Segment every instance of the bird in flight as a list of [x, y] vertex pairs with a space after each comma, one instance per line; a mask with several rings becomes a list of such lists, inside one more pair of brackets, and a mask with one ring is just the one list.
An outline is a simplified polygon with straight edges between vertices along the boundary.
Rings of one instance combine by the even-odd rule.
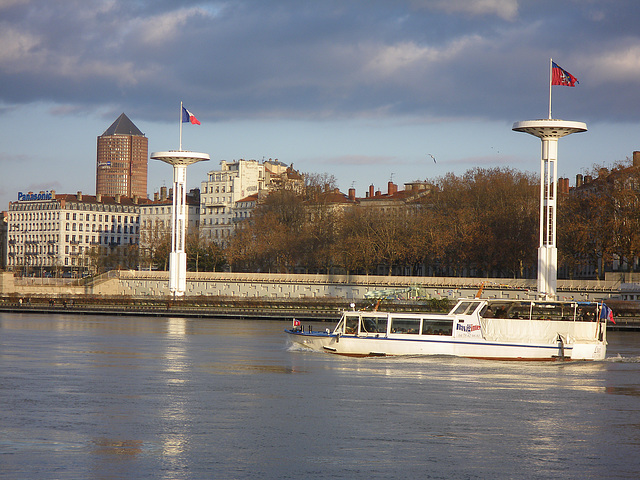
[[434, 163], [438, 163], [436, 161], [436, 158], [431, 154], [427, 154], [433, 159]]

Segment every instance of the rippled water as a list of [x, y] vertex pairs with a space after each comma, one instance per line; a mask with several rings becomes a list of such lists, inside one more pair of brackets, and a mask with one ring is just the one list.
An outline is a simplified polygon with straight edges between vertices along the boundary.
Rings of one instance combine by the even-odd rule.
[[592, 363], [573, 362], [557, 363], [501, 362], [445, 358], [347, 358], [289, 348], [283, 330], [291, 322], [53, 315], [0, 314], [0, 477], [10, 479], [174, 479], [317, 478], [322, 479], [429, 478], [440, 479], [531, 478], [535, 479], [640, 478], [640, 333], [610, 333], [607, 361]]

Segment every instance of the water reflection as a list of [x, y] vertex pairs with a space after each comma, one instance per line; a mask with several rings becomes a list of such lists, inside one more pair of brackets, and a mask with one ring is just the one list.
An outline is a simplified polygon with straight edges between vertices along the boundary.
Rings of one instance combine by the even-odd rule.
[[636, 455], [640, 412], [640, 363], [626, 361], [640, 358], [640, 335], [609, 335], [611, 361], [542, 363], [482, 361], [440, 357], [398, 357], [352, 358], [287, 349], [284, 330], [291, 322], [260, 322], [171, 318], [0, 316], [0, 428], [6, 434], [0, 445], [9, 455], [2, 456], [2, 474], [6, 478], [46, 478], [51, 471], [58, 479], [77, 478], [114, 479], [123, 478], [392, 478], [400, 476], [411, 478], [453, 478], [639, 478], [640, 462]]
[[175, 464], [183, 457], [189, 440], [184, 428], [192, 420], [192, 416], [188, 410], [188, 396], [185, 390], [189, 389], [192, 373], [192, 366], [190, 360], [189, 343], [187, 333], [189, 322], [186, 318], [171, 317], [166, 319], [167, 325], [167, 341], [162, 343], [164, 347], [162, 375], [161, 373], [160, 378], [164, 379], [166, 386], [160, 408], [158, 412], [158, 418], [166, 427], [167, 431], [162, 437], [161, 447], [163, 456], [169, 464]]
[[93, 439], [92, 444], [93, 448], [91, 453], [97, 455], [119, 455], [134, 456], [140, 454], [142, 451], [143, 442], [134, 440], [119, 440], [103, 438]]
[[174, 337], [178, 337], [185, 336], [187, 332], [187, 319], [183, 318], [169, 317], [165, 320], [167, 320], [167, 332], [169, 336]]

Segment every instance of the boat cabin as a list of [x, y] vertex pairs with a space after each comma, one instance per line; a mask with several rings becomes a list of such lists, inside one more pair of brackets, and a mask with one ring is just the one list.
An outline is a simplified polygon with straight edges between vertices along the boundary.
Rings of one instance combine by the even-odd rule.
[[480, 319], [493, 319], [532, 320], [575, 321], [589, 322], [598, 320], [598, 305], [590, 302], [564, 302], [473, 299], [459, 301], [448, 314], [401, 313], [346, 311], [333, 332], [339, 334], [373, 337], [404, 335], [416, 335], [473, 336], [480, 335]]
[[452, 335], [454, 318], [446, 315], [432, 315], [399, 313], [365, 312], [354, 311], [345, 313], [333, 332], [339, 334], [380, 337], [396, 334], [411, 335]]

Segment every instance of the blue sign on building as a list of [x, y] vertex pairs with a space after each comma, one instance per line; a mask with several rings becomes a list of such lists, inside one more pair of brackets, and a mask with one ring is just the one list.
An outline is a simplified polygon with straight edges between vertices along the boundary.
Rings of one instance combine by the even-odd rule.
[[26, 193], [18, 192], [18, 201], [29, 201], [48, 200], [52, 200], [52, 193], [48, 191], [46, 192], [35, 193], [29, 192], [31, 193]]

